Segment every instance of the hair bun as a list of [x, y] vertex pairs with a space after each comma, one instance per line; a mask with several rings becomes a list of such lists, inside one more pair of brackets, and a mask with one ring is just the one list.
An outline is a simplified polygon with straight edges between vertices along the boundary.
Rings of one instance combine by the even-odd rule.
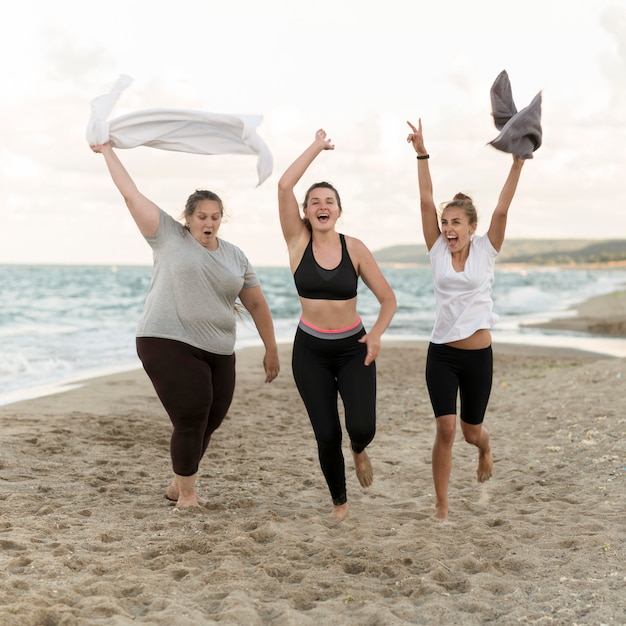
[[472, 199], [468, 196], [467, 195], [460, 192], [458, 194], [457, 192], [453, 198], [453, 200], [463, 200], [467, 201], [472, 202]]

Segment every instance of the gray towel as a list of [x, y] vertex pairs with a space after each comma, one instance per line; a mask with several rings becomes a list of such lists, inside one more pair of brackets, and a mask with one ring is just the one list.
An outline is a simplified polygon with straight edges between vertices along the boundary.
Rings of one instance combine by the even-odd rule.
[[491, 87], [491, 94], [492, 113], [496, 128], [501, 131], [499, 135], [489, 143], [497, 149], [517, 156], [522, 159], [533, 159], [532, 153], [540, 147], [542, 142], [541, 113], [542, 96], [540, 92], [535, 96], [529, 105], [518, 112], [513, 100], [511, 86], [507, 72], [503, 70], [498, 76]]

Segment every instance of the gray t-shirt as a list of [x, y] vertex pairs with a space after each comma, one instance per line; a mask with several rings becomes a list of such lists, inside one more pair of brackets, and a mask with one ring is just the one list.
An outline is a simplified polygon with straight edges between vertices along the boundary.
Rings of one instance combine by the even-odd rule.
[[153, 271], [151, 284], [145, 302], [143, 314], [138, 324], [136, 335], [140, 337], [156, 337], [177, 340], [216, 354], [230, 355], [234, 351], [236, 328], [235, 300], [242, 289], [258, 286], [260, 281], [242, 250], [228, 242], [218, 238], [219, 248], [213, 251], [205, 248], [178, 222], [165, 212], [161, 210], [157, 235], [145, 238], [153, 250]]

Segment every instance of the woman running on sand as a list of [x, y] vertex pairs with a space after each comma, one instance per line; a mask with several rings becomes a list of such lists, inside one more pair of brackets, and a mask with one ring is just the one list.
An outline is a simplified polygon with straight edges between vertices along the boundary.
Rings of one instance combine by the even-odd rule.
[[[294, 187], [314, 160], [322, 151], [335, 149], [324, 130], [317, 130], [313, 143], [286, 169], [278, 184], [279, 211], [282, 230], [288, 249], [290, 264], [302, 308], [302, 313], [293, 344], [292, 366], [295, 382], [306, 407], [317, 442], [319, 459], [333, 502], [332, 519], [342, 521], [348, 514], [344, 457], [342, 451], [342, 432], [337, 405], [339, 392], [344, 405], [346, 426], [357, 477], [362, 487], [369, 487], [373, 481], [373, 471], [366, 449], [374, 438], [376, 425], [376, 378], [375, 361], [380, 349], [381, 336], [388, 326], [396, 310], [395, 295], [369, 250], [360, 240], [338, 233], [335, 228], [342, 211], [341, 201], [335, 188], [327, 182], [314, 183], [306, 192], [302, 217], [294, 192]], [[366, 332], [356, 308], [359, 275], [381, 303], [378, 318], [370, 330]]]
[[508, 210], [514, 196], [524, 161], [515, 156], [492, 216], [487, 235], [476, 236], [477, 212], [470, 197], [460, 193], [441, 207], [440, 226], [434, 201], [428, 154], [424, 143], [421, 120], [416, 127], [408, 121], [411, 131], [407, 139], [417, 154], [417, 168], [423, 233], [431, 263], [436, 302], [436, 316], [428, 350], [426, 368], [426, 381], [436, 420], [436, 435], [432, 453], [432, 468], [436, 497], [435, 521], [448, 520], [448, 488], [452, 463], [452, 449], [456, 432], [457, 393], [460, 393], [461, 427], [465, 440], [479, 449], [477, 476], [479, 482], [487, 481], [493, 474], [493, 460], [489, 432], [482, 426], [492, 386], [493, 360], [490, 329], [499, 319], [493, 311], [492, 292], [495, 260], [504, 241]]

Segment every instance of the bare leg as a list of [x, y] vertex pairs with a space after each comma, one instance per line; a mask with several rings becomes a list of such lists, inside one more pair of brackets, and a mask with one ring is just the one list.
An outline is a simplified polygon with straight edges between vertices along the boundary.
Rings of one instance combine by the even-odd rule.
[[356, 474], [360, 484], [362, 487], [366, 488], [371, 486], [373, 482], [373, 469], [368, 456], [364, 449], [361, 453], [357, 453], [352, 449], [353, 460], [354, 460]]
[[[177, 503], [178, 506], [187, 506], [183, 504], [179, 504], [179, 500], [180, 494], [178, 483], [178, 478], [187, 478], [185, 477], [179, 477], [176, 475], [174, 475], [170, 484], [167, 489], [165, 493], [165, 498], [173, 502]], [[207, 500], [201, 497], [196, 493], [197, 505], [202, 506], [206, 504]]]
[[348, 510], [347, 503], [340, 505], [333, 505], [333, 510], [329, 516], [329, 518], [333, 521], [339, 522], [346, 518], [348, 514]]
[[436, 498], [435, 513], [432, 518], [434, 521], [447, 521], [448, 517], [448, 488], [452, 464], [452, 448], [454, 443], [456, 430], [456, 415], [444, 415], [436, 418], [436, 435], [432, 453], [432, 469]]
[[476, 446], [479, 451], [479, 455], [477, 473], [477, 478], [478, 482], [485, 482], [491, 478], [493, 474], [493, 458], [491, 449], [489, 433], [481, 424], [475, 425], [466, 424], [462, 423], [462, 428], [464, 435], [466, 441]]
[[479, 458], [477, 472], [477, 478], [478, 482], [485, 482], [493, 476], [493, 458], [490, 446], [487, 450], [479, 449]]
[[197, 474], [190, 476], [185, 476], [175, 475], [176, 484], [179, 492], [177, 503], [177, 507], [181, 508], [186, 507], [197, 507], [201, 505], [201, 503], [198, 498], [195, 490], [195, 486]]

